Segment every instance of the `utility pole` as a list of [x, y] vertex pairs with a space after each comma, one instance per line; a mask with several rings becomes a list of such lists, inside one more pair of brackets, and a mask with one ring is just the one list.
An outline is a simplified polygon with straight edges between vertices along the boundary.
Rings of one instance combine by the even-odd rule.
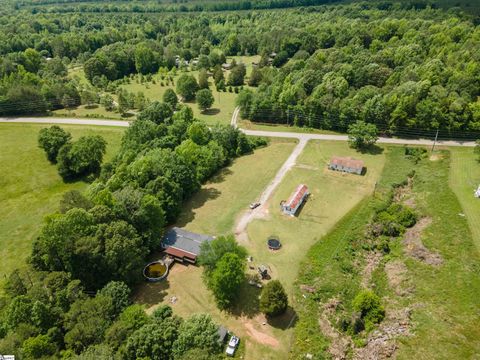
[[439, 130], [437, 129], [435, 138], [434, 142], [432, 146], [431, 152], [433, 153], [435, 148], [436, 143], [438, 138]]

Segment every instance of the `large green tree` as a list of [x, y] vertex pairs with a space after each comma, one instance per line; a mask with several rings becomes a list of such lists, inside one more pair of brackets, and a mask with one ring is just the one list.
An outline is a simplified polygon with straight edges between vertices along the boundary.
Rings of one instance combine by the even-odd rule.
[[82, 136], [75, 143], [67, 143], [61, 148], [57, 157], [58, 166], [58, 170], [61, 176], [65, 179], [71, 179], [82, 176], [97, 173], [100, 169], [101, 164], [106, 150], [106, 141], [99, 135]]
[[198, 84], [194, 76], [187, 74], [182, 74], [177, 81], [176, 88], [176, 92], [182, 96], [185, 101], [190, 101], [195, 99], [195, 95], [199, 88]]
[[45, 152], [49, 161], [55, 163], [57, 159], [58, 152], [64, 145], [71, 141], [71, 134], [63, 129], [57, 125], [54, 125], [49, 128], [45, 128], [41, 129], [39, 133], [38, 140], [39, 145]]
[[348, 127], [348, 140], [351, 147], [358, 149], [362, 149], [367, 148], [373, 145], [378, 139], [377, 131], [377, 127], [373, 124], [366, 123], [362, 121], [358, 121]]
[[241, 286], [245, 279], [245, 264], [246, 260], [241, 258], [236, 253], [227, 253], [222, 256], [209, 276], [208, 285], [212, 292], [219, 308], [224, 309], [231, 307], [238, 296]]
[[196, 101], [201, 111], [204, 111], [208, 109], [212, 106], [214, 102], [214, 98], [210, 89], [200, 89], [196, 94]]

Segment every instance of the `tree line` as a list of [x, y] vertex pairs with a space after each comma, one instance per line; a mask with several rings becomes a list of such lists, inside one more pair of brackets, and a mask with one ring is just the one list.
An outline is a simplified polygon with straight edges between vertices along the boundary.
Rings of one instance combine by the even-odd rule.
[[218, 328], [208, 316], [198, 314], [186, 321], [171, 315], [171, 308], [161, 308], [148, 318], [140, 305], [130, 305], [130, 288], [141, 280], [142, 269], [149, 254], [160, 249], [160, 243], [166, 226], [173, 223], [180, 212], [182, 203], [191, 197], [209, 177], [236, 157], [251, 152], [255, 147], [267, 144], [263, 139], [249, 138], [233, 127], [220, 125], [210, 128], [194, 118], [191, 108], [176, 103], [172, 96], [166, 96], [171, 102], [153, 102], [142, 111], [124, 134], [119, 151], [111, 162], [101, 164], [105, 145], [104, 140], [98, 136], [84, 137], [73, 140], [70, 134], [56, 125], [39, 132], [39, 146], [44, 149], [48, 160], [58, 163], [62, 175], [62, 164], [68, 165], [69, 171], [80, 171], [74, 174], [67, 173], [67, 178], [92, 174], [92, 182], [85, 193], [70, 191], [64, 194], [57, 212], [47, 216], [36, 239], [26, 268], [12, 272], [6, 282], [5, 291], [9, 297], [3, 297], [0, 303], [0, 353], [12, 353], [28, 360], [54, 355], [75, 358], [114, 358], [129, 359], [146, 358], [191, 359], [190, 352], [212, 354], [208, 359], [214, 359], [221, 349], [218, 342]]

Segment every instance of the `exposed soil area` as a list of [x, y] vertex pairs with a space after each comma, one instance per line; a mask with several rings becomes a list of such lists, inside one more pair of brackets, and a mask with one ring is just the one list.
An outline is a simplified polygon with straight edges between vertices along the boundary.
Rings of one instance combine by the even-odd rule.
[[443, 263], [443, 259], [440, 254], [431, 251], [425, 247], [421, 239], [422, 232], [430, 225], [432, 221], [431, 218], [426, 217], [419, 220], [416, 225], [406, 231], [404, 237], [403, 243], [406, 254], [414, 258], [433, 266], [438, 266]]
[[339, 299], [333, 298], [324, 305], [322, 313], [319, 320], [319, 325], [322, 333], [330, 339], [330, 345], [328, 351], [333, 359], [340, 360], [347, 359], [347, 355], [353, 344], [349, 336], [343, 334], [334, 328], [329, 319], [335, 312], [336, 308], [339, 304]]
[[398, 347], [396, 339], [401, 336], [406, 336], [410, 335], [410, 322], [411, 310], [408, 308], [399, 310], [387, 309], [387, 316], [380, 325], [378, 329], [372, 332], [368, 337], [366, 347], [355, 349], [353, 359], [360, 360], [377, 360], [395, 358], [395, 352]]
[[366, 257], [366, 264], [362, 273], [362, 279], [361, 283], [362, 287], [367, 288], [368, 288], [372, 277], [372, 274], [374, 271], [378, 266], [379, 265], [382, 258], [382, 254], [378, 252], [369, 252]]
[[389, 285], [394, 291], [396, 295], [400, 296], [404, 296], [411, 293], [412, 289], [406, 288], [405, 283], [407, 279], [407, 268], [405, 264], [400, 260], [395, 260], [385, 264], [385, 271]]

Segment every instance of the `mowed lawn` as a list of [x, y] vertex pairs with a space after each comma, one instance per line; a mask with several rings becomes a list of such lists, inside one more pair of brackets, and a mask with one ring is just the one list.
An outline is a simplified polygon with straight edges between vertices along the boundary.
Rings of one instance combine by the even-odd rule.
[[480, 252], [480, 199], [474, 197], [474, 192], [480, 184], [480, 164], [478, 161], [478, 155], [475, 155], [472, 148], [451, 148], [451, 162], [449, 182], [452, 189], [455, 193], [462, 207], [470, 228], [476, 247]]
[[[372, 193], [384, 165], [385, 157], [382, 153], [375, 155], [359, 153], [349, 148], [346, 142], [334, 142], [319, 141], [308, 143], [304, 151], [300, 156], [294, 169], [289, 172], [270, 200], [268, 218], [255, 220], [248, 226], [248, 233], [250, 241], [250, 252], [258, 262], [267, 264], [271, 268], [274, 277], [280, 279], [290, 294], [297, 275], [300, 262], [305, 256], [310, 247], [323, 236], [346, 214], [366, 196]], [[343, 156], [351, 156], [355, 158], [364, 160], [367, 169], [366, 174], [362, 176], [331, 171], [327, 169], [327, 165], [332, 155]], [[279, 207], [280, 202], [287, 199], [297, 186], [302, 183], [308, 186], [311, 194], [306, 203], [300, 210], [296, 217], [290, 217], [282, 214]], [[266, 240], [271, 234], [279, 237], [283, 248], [277, 252], [271, 252], [266, 245]]]
[[242, 212], [247, 209], [249, 204], [254, 201], [273, 178], [280, 167], [292, 151], [296, 143], [288, 139], [273, 139], [269, 146], [257, 150], [252, 154], [241, 157], [235, 160], [232, 165], [222, 170], [207, 183], [201, 189], [191, 200], [186, 203], [178, 221], [176, 225], [191, 231], [218, 236], [224, 234], [229, 234], [233, 232], [235, 219]]
[[[56, 166], [49, 163], [43, 151], [37, 146], [37, 139], [39, 130], [49, 125], [25, 124], [0, 124], [0, 207], [1, 211], [0, 224], [0, 256], [2, 260], [0, 271], [1, 280], [15, 268], [23, 266], [26, 258], [30, 255], [32, 242], [39, 232], [44, 216], [57, 210], [59, 202], [63, 193], [71, 189], [84, 190], [88, 185], [83, 182], [65, 184], [57, 172]], [[120, 128], [114, 128], [78, 126], [66, 126], [61, 126], [71, 133], [74, 139], [84, 135], [97, 134], [103, 136], [108, 143], [106, 161], [118, 150], [124, 129]]]
[[[222, 171], [201, 189], [185, 206], [177, 225], [193, 231], [215, 235], [232, 233], [236, 217], [248, 208], [248, 204], [256, 199], [271, 180], [294, 148], [295, 143], [288, 140], [277, 140], [273, 139], [269, 146], [255, 151], [255, 153], [235, 160], [232, 165]], [[216, 322], [225, 326], [240, 336], [248, 359], [268, 359], [271, 352], [271, 348], [258, 342], [253, 329], [261, 325], [262, 320], [256, 316], [258, 289], [246, 285], [242, 293], [241, 303], [232, 314], [219, 311], [210, 292], [205, 287], [202, 280], [202, 271], [200, 267], [175, 264], [166, 280], [162, 283], [141, 285], [136, 292], [136, 301], [145, 304], [150, 311], [161, 303], [171, 304], [176, 314], [186, 317], [198, 312], [211, 314]], [[269, 340], [274, 341], [282, 335], [282, 330], [265, 326], [261, 333]], [[175, 304], [168, 303], [172, 296], [178, 299]], [[283, 354], [287, 351], [285, 344], [281, 343]]]

